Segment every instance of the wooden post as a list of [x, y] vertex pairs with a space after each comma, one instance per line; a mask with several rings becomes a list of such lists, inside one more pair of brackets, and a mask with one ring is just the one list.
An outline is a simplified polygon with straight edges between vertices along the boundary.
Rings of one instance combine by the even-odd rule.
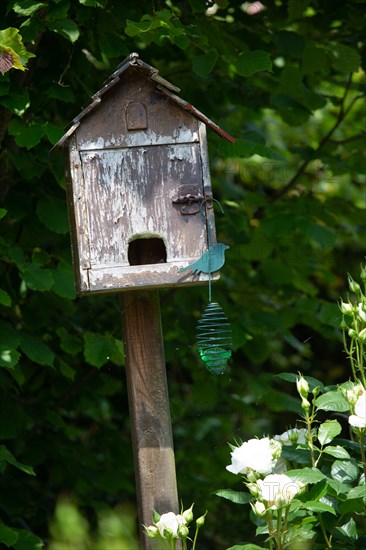
[[126, 370], [132, 436], [140, 530], [141, 548], [145, 550], [161, 548], [161, 541], [147, 538], [143, 533], [142, 523], [147, 526], [152, 524], [152, 513], [154, 508], [159, 514], [171, 511], [178, 513], [178, 500], [172, 432], [166, 374], [159, 296], [158, 290], [142, 291], [128, 291], [122, 294], [123, 326], [123, 339], [125, 348]]

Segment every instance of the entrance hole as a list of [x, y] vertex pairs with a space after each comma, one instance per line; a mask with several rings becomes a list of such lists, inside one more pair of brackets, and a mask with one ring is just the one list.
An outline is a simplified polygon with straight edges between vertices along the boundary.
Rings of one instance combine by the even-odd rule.
[[155, 237], [150, 238], [139, 238], [130, 242], [128, 248], [128, 259], [130, 266], [137, 265], [141, 265], [161, 263], [166, 263], [167, 256], [166, 249], [163, 239]]

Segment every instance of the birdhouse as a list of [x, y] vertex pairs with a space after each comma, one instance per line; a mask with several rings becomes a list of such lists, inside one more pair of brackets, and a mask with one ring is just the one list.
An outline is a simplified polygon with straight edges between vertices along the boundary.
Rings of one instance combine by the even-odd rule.
[[199, 259], [206, 250], [208, 243], [216, 244], [214, 218], [206, 139], [206, 125], [231, 142], [235, 140], [190, 104], [179, 97], [179, 88], [162, 78], [156, 69], [142, 61], [134, 52], [115, 71], [72, 123], [57, 145], [65, 145], [67, 160], [67, 193], [76, 286], [78, 294], [198, 284], [207, 279], [207, 274], [179, 273], [180, 269]]

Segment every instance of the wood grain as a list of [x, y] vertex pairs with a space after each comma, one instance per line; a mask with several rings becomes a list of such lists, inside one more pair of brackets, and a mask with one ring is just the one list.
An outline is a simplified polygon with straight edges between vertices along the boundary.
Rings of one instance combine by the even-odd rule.
[[[125, 350], [126, 368], [132, 436], [139, 517], [139, 525], [151, 525], [153, 508], [160, 514], [170, 511], [178, 513], [178, 501], [173, 443], [161, 322], [159, 296], [157, 289], [149, 291], [133, 291], [121, 294], [122, 309], [123, 335]], [[141, 527], [141, 546], [143, 550], [157, 549], [162, 547], [161, 542], [146, 538]]]

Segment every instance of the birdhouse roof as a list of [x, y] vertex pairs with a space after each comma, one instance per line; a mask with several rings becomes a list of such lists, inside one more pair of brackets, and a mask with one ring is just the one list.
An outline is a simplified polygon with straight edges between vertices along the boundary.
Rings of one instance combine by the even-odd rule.
[[104, 94], [119, 83], [122, 76], [132, 67], [137, 68], [141, 74], [155, 83], [158, 90], [167, 96], [174, 102], [197, 118], [202, 121], [220, 136], [231, 142], [235, 142], [235, 139], [227, 133], [220, 127], [192, 105], [179, 96], [180, 89], [159, 75], [159, 70], [142, 61], [137, 53], [131, 53], [118, 67], [116, 71], [105, 81], [101, 89], [94, 94], [91, 99], [81, 112], [72, 121], [67, 128], [67, 131], [54, 147], [63, 145], [79, 126], [84, 117], [85, 117], [102, 103]]

